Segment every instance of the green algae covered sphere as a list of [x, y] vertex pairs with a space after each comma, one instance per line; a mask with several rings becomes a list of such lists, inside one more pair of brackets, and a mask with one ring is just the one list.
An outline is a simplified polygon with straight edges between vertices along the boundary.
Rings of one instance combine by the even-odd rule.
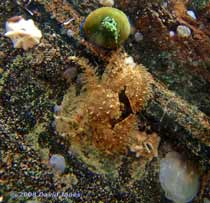
[[128, 37], [130, 33], [131, 29], [129, 21], [125, 13], [124, 13], [118, 9], [110, 7], [101, 7], [90, 13], [85, 20], [85, 21], [83, 25], [82, 30], [86, 38], [90, 41], [101, 47], [107, 48], [111, 48], [110, 49], [119, 47]]

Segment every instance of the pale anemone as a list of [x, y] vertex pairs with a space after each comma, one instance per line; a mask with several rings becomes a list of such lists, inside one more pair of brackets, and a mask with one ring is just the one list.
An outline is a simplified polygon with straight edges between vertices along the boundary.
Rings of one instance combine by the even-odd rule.
[[23, 48], [24, 50], [28, 50], [28, 49], [33, 47], [38, 44], [39, 44], [42, 34], [40, 30], [36, 27], [33, 20], [29, 19], [30, 20], [26, 20], [21, 16], [17, 16], [10, 18], [6, 23], [6, 31], [5, 36], [10, 38], [12, 40], [14, 48]]

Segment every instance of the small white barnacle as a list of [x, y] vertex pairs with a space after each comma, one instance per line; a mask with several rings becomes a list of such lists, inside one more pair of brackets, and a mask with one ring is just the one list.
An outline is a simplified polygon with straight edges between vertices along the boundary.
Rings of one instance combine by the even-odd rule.
[[63, 173], [66, 167], [66, 165], [65, 160], [63, 156], [59, 154], [53, 154], [50, 159], [49, 162], [50, 166], [56, 171], [57, 171], [61, 173]]
[[14, 16], [16, 17], [9, 18], [6, 23], [6, 31], [5, 36], [10, 38], [12, 40], [14, 48], [23, 48], [24, 50], [28, 50], [28, 49], [33, 47], [39, 43], [42, 36], [42, 34], [40, 30], [36, 27], [33, 20], [32, 19], [26, 20], [21, 16]]

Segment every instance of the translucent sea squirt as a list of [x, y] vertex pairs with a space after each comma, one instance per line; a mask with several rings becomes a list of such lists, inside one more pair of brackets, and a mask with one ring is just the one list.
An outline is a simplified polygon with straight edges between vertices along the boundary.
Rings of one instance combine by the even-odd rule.
[[125, 13], [118, 9], [109, 7], [102, 7], [98, 9], [97, 9], [89, 14], [85, 20], [84, 24], [82, 26], [82, 31], [87, 39], [92, 42], [101, 47], [113, 49], [112, 48], [120, 47], [118, 46], [123, 43], [128, 37], [131, 31], [131, 27], [128, 19]]
[[199, 187], [199, 176], [190, 164], [182, 159], [181, 155], [176, 152], [169, 152], [160, 162], [160, 172], [159, 177], [161, 185], [161, 186], [165, 192], [165, 196], [170, 200], [171, 200], [176, 203], [186, 203], [191, 201], [196, 195], [198, 191]]
[[63, 156], [58, 154], [53, 154], [50, 159], [49, 162], [50, 166], [57, 171], [63, 173], [65, 169], [66, 165], [65, 160]]

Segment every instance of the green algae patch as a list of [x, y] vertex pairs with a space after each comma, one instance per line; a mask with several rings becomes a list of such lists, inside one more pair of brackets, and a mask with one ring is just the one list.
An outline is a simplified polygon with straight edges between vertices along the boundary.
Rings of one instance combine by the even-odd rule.
[[46, 130], [45, 123], [38, 123], [34, 126], [33, 130], [29, 131], [31, 132], [25, 135], [25, 140], [27, 144], [32, 146], [33, 149], [37, 151], [40, 155], [41, 159], [46, 162], [48, 162], [49, 156], [49, 148], [44, 148], [40, 147], [39, 140], [40, 134], [44, 131]]
[[122, 162], [121, 157], [113, 158], [113, 159], [108, 156], [105, 155], [94, 147], [95, 146], [91, 146], [90, 143], [84, 143], [84, 145], [79, 145], [76, 143], [72, 143], [71, 146], [71, 151], [76, 154], [77, 158], [86, 164], [90, 170], [94, 172], [99, 174], [106, 175], [111, 178], [115, 178], [116, 179], [119, 175], [118, 171]]
[[199, 10], [200, 10], [206, 7], [210, 2], [210, 0], [192, 0], [190, 5]]

